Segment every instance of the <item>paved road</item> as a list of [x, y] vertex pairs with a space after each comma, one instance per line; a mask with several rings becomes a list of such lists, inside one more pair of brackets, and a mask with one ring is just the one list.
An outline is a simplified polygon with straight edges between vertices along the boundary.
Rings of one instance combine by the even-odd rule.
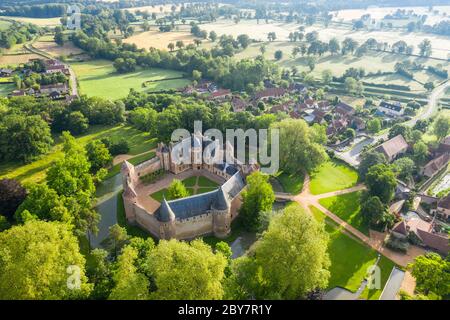
[[[403, 123], [409, 126], [414, 126], [418, 120], [424, 120], [432, 117], [438, 108], [438, 104], [439, 100], [445, 93], [446, 89], [450, 87], [450, 81], [448, 80], [441, 84], [434, 89], [430, 94], [428, 98], [428, 102], [421, 113], [417, 115], [410, 120]], [[367, 145], [374, 144], [381, 140], [386, 140], [388, 137], [388, 130], [382, 134], [374, 136], [372, 140], [363, 141], [363, 143], [359, 143], [354, 146], [351, 150], [344, 152], [335, 152], [336, 156], [351, 165], [355, 167], [359, 165], [359, 156], [362, 151], [363, 147]]]

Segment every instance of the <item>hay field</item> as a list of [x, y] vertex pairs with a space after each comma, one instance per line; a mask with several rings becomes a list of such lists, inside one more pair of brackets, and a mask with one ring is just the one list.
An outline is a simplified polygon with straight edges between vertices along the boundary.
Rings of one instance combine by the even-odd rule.
[[38, 18], [18, 17], [12, 17], [0, 16], [0, 18], [3, 18], [9, 20], [13, 20], [25, 23], [31, 23], [41, 27], [54, 27], [60, 25], [61, 25], [60, 19], [59, 17], [53, 18]]
[[427, 15], [428, 17], [424, 24], [434, 24], [442, 20], [447, 19], [450, 14], [450, 6], [434, 6], [432, 11], [437, 10], [440, 12], [438, 14], [434, 14], [434, 12], [430, 12], [427, 7], [383, 7], [381, 8], [372, 6], [366, 9], [350, 9], [331, 12], [334, 16], [334, 20], [339, 21], [345, 21], [349, 22], [354, 19], [359, 19], [363, 15], [370, 14], [372, 18], [377, 19], [382, 19], [388, 14], [392, 14], [399, 9], [409, 11], [411, 10], [415, 13], [421, 15]]
[[83, 53], [83, 50], [73, 45], [73, 43], [69, 41], [65, 42], [63, 46], [60, 46], [54, 42], [53, 37], [54, 36], [48, 35], [39, 38], [33, 45], [36, 49], [44, 51], [51, 55], [55, 57], [65, 56], [76, 55]]
[[[385, 42], [392, 44], [401, 39], [405, 41], [410, 45], [415, 45], [415, 53], [418, 53], [417, 45], [425, 39], [429, 39], [432, 43], [433, 51], [431, 57], [447, 59], [450, 54], [450, 38], [448, 37], [431, 34], [419, 33], [410, 33], [399, 31], [356, 31], [343, 27], [339, 27], [331, 26], [327, 28], [317, 25], [304, 28], [306, 33], [316, 30], [319, 34], [319, 39], [323, 41], [328, 41], [335, 36], [339, 41], [343, 41], [346, 37], [350, 37], [361, 43], [365, 41], [369, 38], [374, 38], [380, 42]], [[201, 25], [201, 29], [205, 30], [209, 32], [213, 30], [220, 36], [221, 34], [237, 36], [240, 34], [246, 34], [258, 41], [267, 41], [267, 34], [275, 31], [278, 41], [287, 41], [289, 33], [298, 30], [298, 25], [294, 23], [270, 22], [267, 24], [262, 20], [259, 25], [255, 20], [244, 20], [236, 24], [233, 21], [225, 19], [219, 19], [218, 21]]]
[[143, 32], [136, 34], [126, 39], [123, 39], [123, 43], [132, 43], [136, 44], [139, 48], [143, 48], [147, 49], [151, 47], [158, 49], [168, 50], [167, 47], [169, 43], [176, 43], [176, 41], [181, 40], [187, 45], [193, 42], [195, 38], [190, 32], [184, 31], [163, 32], [150, 30], [152, 31]]

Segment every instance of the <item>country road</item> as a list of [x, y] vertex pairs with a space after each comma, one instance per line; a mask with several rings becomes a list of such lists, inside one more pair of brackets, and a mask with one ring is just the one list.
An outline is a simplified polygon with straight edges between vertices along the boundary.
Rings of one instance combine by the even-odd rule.
[[[403, 123], [408, 126], [414, 126], [418, 120], [423, 120], [432, 117], [438, 108], [438, 104], [439, 100], [445, 92], [450, 86], [450, 81], [448, 80], [436, 87], [429, 95], [427, 104], [424, 108], [421, 113], [417, 115], [410, 120]], [[381, 140], [386, 140], [388, 137], [388, 130], [382, 134], [374, 136], [373, 139], [368, 140], [362, 143], [357, 144], [351, 149], [347, 151], [343, 152], [335, 152], [336, 156], [342, 160], [355, 167], [359, 166], [359, 156], [362, 151], [364, 146], [374, 144]]]

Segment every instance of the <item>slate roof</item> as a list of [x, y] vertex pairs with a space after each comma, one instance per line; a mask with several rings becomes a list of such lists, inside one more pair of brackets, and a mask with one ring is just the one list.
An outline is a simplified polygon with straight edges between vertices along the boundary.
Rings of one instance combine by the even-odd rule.
[[379, 106], [383, 108], [389, 109], [394, 111], [399, 112], [402, 110], [402, 106], [401, 106], [400, 102], [394, 102], [390, 103], [385, 101], [381, 101]]
[[447, 195], [447, 196], [443, 198], [440, 200], [439, 200], [438, 204], [438, 208], [449, 209], [450, 211], [450, 195]]
[[347, 115], [352, 115], [355, 113], [355, 109], [351, 106], [345, 103], [341, 102], [337, 104], [335, 108], [335, 112], [339, 114], [349, 116]]
[[166, 222], [176, 220], [183, 220], [204, 214], [213, 209], [224, 210], [228, 209], [230, 206], [230, 201], [237, 196], [244, 187], [245, 184], [240, 172], [235, 172], [237, 173], [216, 190], [209, 192], [184, 198], [170, 201], [163, 200], [160, 207], [156, 212], [156, 216], [159, 221]]

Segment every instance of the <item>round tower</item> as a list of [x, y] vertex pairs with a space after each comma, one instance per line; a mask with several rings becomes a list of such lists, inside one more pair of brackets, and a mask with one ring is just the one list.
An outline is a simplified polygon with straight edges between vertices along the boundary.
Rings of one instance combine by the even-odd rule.
[[157, 218], [160, 223], [160, 239], [170, 239], [176, 237], [176, 230], [175, 223], [176, 217], [165, 197], [164, 197], [158, 212]]
[[213, 232], [216, 237], [220, 238], [224, 238], [230, 233], [231, 229], [231, 223], [230, 204], [227, 196], [221, 185], [217, 193], [217, 197], [215, 201], [212, 206], [213, 216]]

